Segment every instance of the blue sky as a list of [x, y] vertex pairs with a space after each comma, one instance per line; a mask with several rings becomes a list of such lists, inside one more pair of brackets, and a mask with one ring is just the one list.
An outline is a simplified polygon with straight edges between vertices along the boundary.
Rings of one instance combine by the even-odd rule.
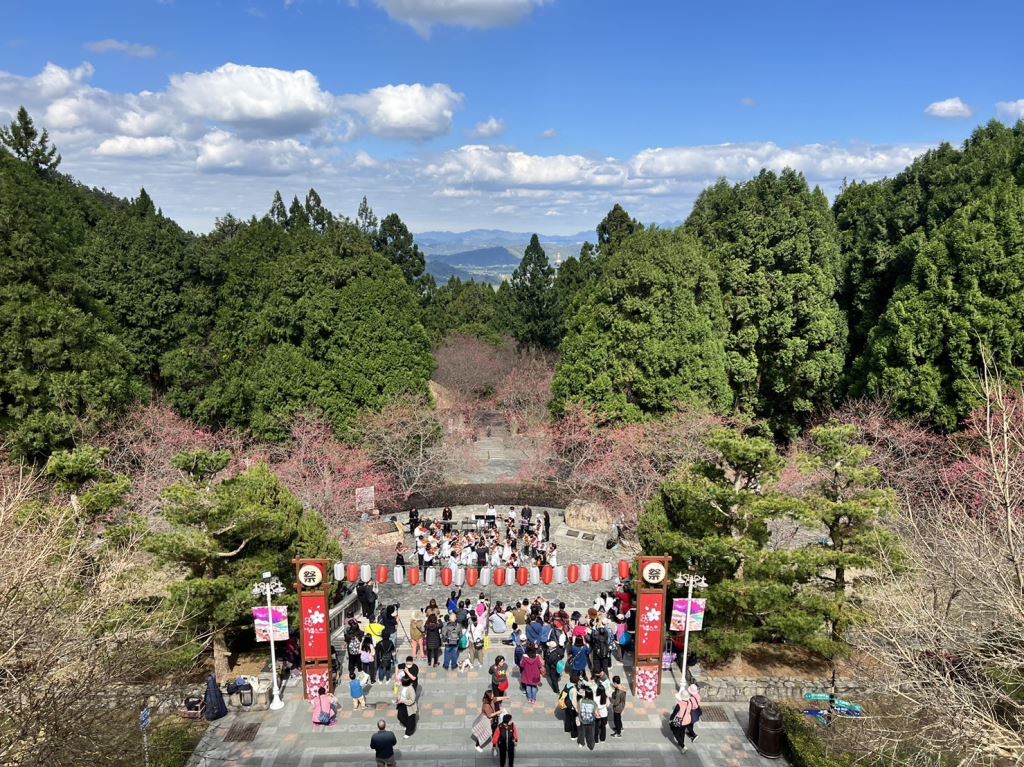
[[143, 184], [165, 212], [197, 231], [207, 230], [217, 215], [263, 213], [277, 188], [289, 198], [315, 186], [331, 209], [352, 215], [363, 193], [380, 214], [396, 210], [414, 230], [490, 227], [563, 234], [592, 228], [616, 200], [644, 221], [683, 219], [700, 189], [720, 175], [739, 181], [764, 167], [795, 166], [832, 194], [844, 178], [875, 178], [896, 172], [918, 153], [942, 141], [961, 142], [975, 126], [995, 117], [1011, 123], [1024, 114], [1024, 69], [1020, 57], [1024, 4], [1016, 2], [719, 3], [589, 0], [313, 0], [63, 2], [5, 4], [0, 39], [0, 119], [7, 120], [21, 102], [48, 128], [65, 157], [64, 168], [87, 183], [132, 196]]

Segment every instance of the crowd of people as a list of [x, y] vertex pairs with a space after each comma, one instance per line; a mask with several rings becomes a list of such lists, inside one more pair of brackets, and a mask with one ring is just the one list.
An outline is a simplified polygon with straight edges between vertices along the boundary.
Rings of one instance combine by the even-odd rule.
[[528, 505], [518, 510], [510, 506], [506, 514], [500, 516], [493, 504], [489, 504], [485, 512], [472, 521], [472, 529], [457, 529], [450, 508], [444, 508], [440, 519], [421, 519], [418, 511], [414, 509], [410, 512], [409, 529], [413, 539], [414, 552], [410, 552], [404, 543], [397, 543], [395, 560], [397, 565], [418, 567], [424, 569], [433, 566], [456, 568], [461, 567], [508, 567], [557, 565], [557, 545], [550, 540], [550, 514], [546, 509], [536, 514]]
[[[613, 658], [629, 652], [636, 623], [635, 596], [628, 581], [600, 594], [586, 611], [568, 611], [564, 602], [551, 602], [542, 596], [492, 604], [483, 592], [474, 601], [457, 588], [441, 605], [434, 599], [414, 613], [407, 630], [398, 616], [397, 603], [377, 608], [378, 594], [375, 584], [361, 581], [355, 589], [366, 624], [350, 618], [343, 635], [347, 660], [335, 665], [347, 671], [353, 708], [365, 707], [366, 692], [375, 684], [391, 684], [397, 718], [409, 739], [417, 731], [420, 663], [454, 672], [484, 668], [492, 639], [508, 647], [487, 666], [487, 684], [471, 733], [480, 752], [490, 747], [502, 767], [513, 767], [520, 734], [508, 707], [515, 676], [526, 706], [537, 705], [539, 692], [546, 685], [552, 690], [556, 716], [563, 721], [564, 733], [580, 747], [593, 750], [609, 738], [621, 738], [628, 691], [620, 676], [611, 673]], [[519, 515], [513, 507], [502, 523], [492, 505], [479, 525], [470, 530], [456, 530], [448, 508], [437, 521], [410, 516], [410, 529], [416, 542], [416, 566], [502, 566], [556, 564], [557, 549], [548, 539], [551, 520], [524, 507]], [[700, 718], [700, 694], [695, 684], [678, 692], [676, 708], [669, 715], [670, 728], [679, 747], [686, 751], [686, 738], [696, 739], [694, 725]], [[380, 721], [372, 743], [380, 767], [394, 765], [393, 748], [398, 739]], [[336, 712], [338, 699], [328, 694], [316, 702], [313, 723], [325, 724], [324, 705]], [[402, 663], [398, 661], [399, 628], [412, 647]], [[409, 566], [402, 543], [396, 550], [396, 564]]]

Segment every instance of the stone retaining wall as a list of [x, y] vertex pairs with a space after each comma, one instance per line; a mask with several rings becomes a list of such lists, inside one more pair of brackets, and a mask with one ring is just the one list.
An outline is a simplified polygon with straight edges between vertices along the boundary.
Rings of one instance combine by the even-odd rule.
[[[819, 693], [829, 691], [830, 681], [825, 679], [816, 681], [808, 680], [796, 680], [774, 677], [755, 679], [724, 677], [703, 674], [696, 676], [704, 698], [710, 702], [745, 702], [755, 695], [763, 695], [774, 700], [801, 700], [805, 693]], [[855, 700], [863, 696], [868, 690], [861, 686], [838, 684], [837, 696]]]

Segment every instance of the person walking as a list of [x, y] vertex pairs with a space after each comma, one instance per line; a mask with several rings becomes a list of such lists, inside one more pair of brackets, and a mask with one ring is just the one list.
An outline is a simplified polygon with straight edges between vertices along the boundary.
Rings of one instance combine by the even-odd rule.
[[585, 645], [584, 640], [582, 636], [576, 636], [574, 643], [570, 651], [571, 661], [571, 670], [579, 674], [581, 678], [586, 678], [586, 674], [590, 661], [590, 648]]
[[576, 708], [578, 700], [578, 692], [577, 685], [579, 681], [579, 676], [572, 672], [568, 681], [561, 691], [558, 701], [558, 709], [563, 712], [564, 733], [569, 734], [573, 741], [578, 737], [578, 730]]
[[444, 654], [443, 667], [447, 670], [457, 670], [458, 666], [459, 647], [459, 643], [461, 631], [453, 616], [449, 614], [441, 632], [441, 637], [444, 647]]
[[509, 686], [507, 664], [503, 655], [497, 656], [493, 665], [489, 668], [489, 672], [491, 680], [491, 689], [495, 696], [504, 696]]
[[426, 648], [427, 666], [438, 667], [440, 658], [442, 645], [441, 630], [442, 627], [438, 620], [436, 615], [430, 615], [427, 619], [424, 628], [424, 643]]
[[689, 685], [687, 689], [691, 698], [691, 723], [687, 729], [687, 733], [690, 737], [692, 742], [698, 737], [694, 729], [694, 725], [699, 721], [702, 715], [702, 697], [698, 687], [695, 683]]
[[491, 690], [487, 690], [483, 696], [481, 711], [473, 725], [472, 733], [477, 741], [477, 752], [483, 752], [484, 743], [491, 743], [501, 715], [501, 707], [504, 697], [495, 696]]
[[391, 678], [394, 672], [395, 658], [395, 646], [393, 642], [386, 633], [375, 647], [375, 661], [377, 669], [377, 680], [383, 682]]
[[622, 684], [620, 676], [612, 676], [613, 690], [611, 698], [612, 720], [612, 737], [621, 738], [623, 726], [622, 721], [622, 714], [626, 705], [626, 698], [627, 694], [625, 686]]
[[595, 744], [596, 714], [596, 705], [593, 691], [589, 686], [583, 689], [583, 697], [579, 701], [577, 711], [577, 719], [578, 731], [577, 742], [579, 747], [583, 748], [585, 743], [589, 750], [594, 750]]
[[416, 613], [413, 618], [410, 625], [410, 636], [412, 647], [411, 651], [413, 658], [425, 659], [424, 634], [424, 621], [421, 613]]
[[469, 660], [479, 668], [483, 666], [485, 638], [485, 621], [476, 615], [471, 614], [469, 618], [468, 640]]
[[552, 690], [557, 694], [559, 691], [559, 684], [561, 676], [565, 668], [565, 664], [564, 649], [558, 645], [557, 641], [551, 639], [547, 644], [544, 654], [545, 666]]
[[396, 705], [396, 711], [398, 720], [405, 728], [404, 738], [409, 738], [415, 733], [418, 712], [415, 688], [410, 677], [406, 676], [402, 678]]
[[499, 759], [499, 767], [506, 767], [506, 761], [508, 767], [514, 767], [515, 750], [518, 743], [518, 732], [510, 714], [505, 714], [501, 723], [497, 728], [492, 737], [492, 745], [498, 749]]
[[598, 743], [604, 743], [607, 737], [607, 726], [609, 714], [609, 703], [607, 694], [605, 688], [600, 684], [596, 686], [595, 697], [595, 741]]
[[520, 666], [520, 680], [525, 686], [528, 705], [535, 705], [537, 701], [537, 694], [543, 674], [542, 670], [544, 663], [538, 654], [536, 645], [529, 645], [526, 654], [522, 659]]
[[377, 725], [377, 732], [372, 735], [370, 742], [370, 747], [375, 753], [376, 767], [396, 767], [396, 762], [394, 749], [397, 744], [397, 739], [394, 733], [386, 730], [386, 722], [383, 720], [378, 720]]
[[682, 688], [677, 692], [676, 697], [677, 702], [669, 716], [670, 728], [674, 737], [682, 752], [686, 753], [686, 735], [691, 734], [691, 742], [696, 736], [693, 730], [693, 701], [688, 689]]

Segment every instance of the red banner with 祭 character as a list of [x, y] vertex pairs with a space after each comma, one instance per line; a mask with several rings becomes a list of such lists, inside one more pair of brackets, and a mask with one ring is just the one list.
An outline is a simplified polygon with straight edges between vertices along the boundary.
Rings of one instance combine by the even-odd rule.
[[662, 591], [651, 591], [641, 590], [638, 596], [636, 623], [637, 628], [636, 639], [636, 656], [660, 656], [663, 650], [663, 637], [665, 618], [666, 594]]
[[311, 593], [313, 594], [301, 594], [299, 598], [300, 613], [302, 625], [302, 646], [303, 658], [307, 661], [328, 659], [330, 654], [329, 629], [329, 612], [327, 602], [327, 596], [323, 594]]

